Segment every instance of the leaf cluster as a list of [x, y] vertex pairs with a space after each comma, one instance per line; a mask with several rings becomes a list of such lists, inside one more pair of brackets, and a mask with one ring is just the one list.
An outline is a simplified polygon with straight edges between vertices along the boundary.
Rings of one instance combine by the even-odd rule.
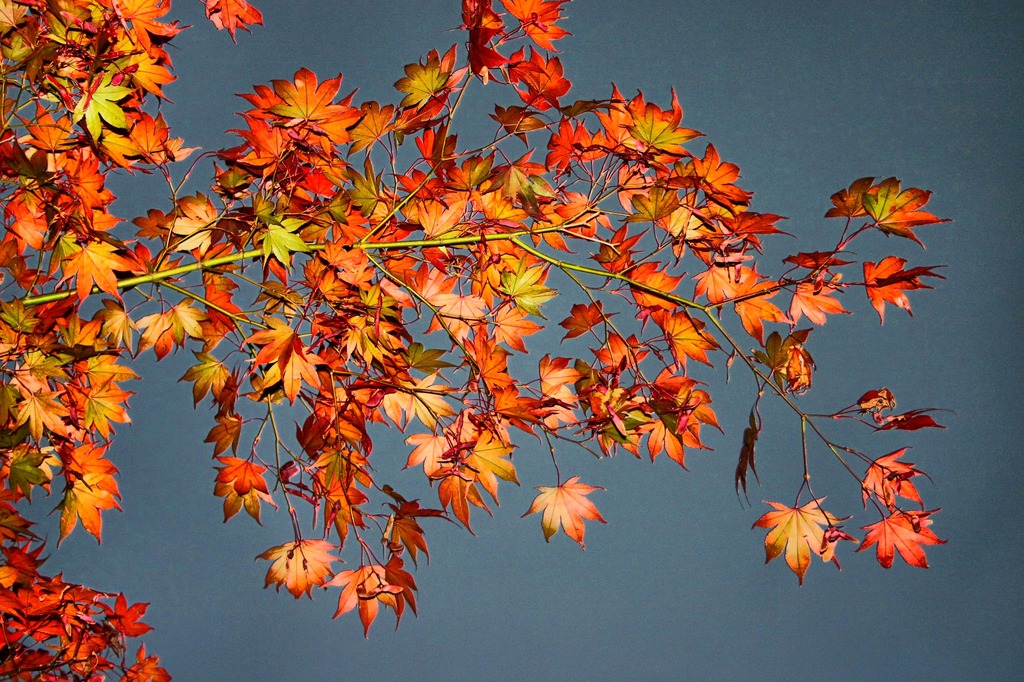
[[[923, 474], [894, 452], [879, 458], [836, 444], [822, 430], [834, 419], [851, 419], [877, 431], [940, 427], [925, 409], [896, 414], [889, 389], [870, 391], [847, 409], [814, 415], [802, 406], [814, 382], [811, 331], [847, 311], [842, 295], [860, 288], [883, 322], [886, 302], [911, 312], [908, 295], [939, 274], [894, 255], [858, 264], [849, 245], [881, 234], [921, 243], [915, 228], [944, 221], [923, 210], [930, 194], [894, 179], [863, 178], [833, 195], [828, 217], [846, 220], [835, 242], [786, 257], [781, 269], [761, 259], [764, 240], [782, 237], [781, 215], [754, 210], [752, 193], [738, 186], [739, 169], [687, 126], [675, 92], [666, 107], [612, 88], [605, 98], [576, 100], [555, 46], [565, 36], [563, 0], [463, 0], [464, 45], [430, 52], [395, 83], [396, 103], [360, 102], [342, 91], [342, 74], [323, 80], [307, 68], [246, 93], [234, 145], [203, 156], [182, 177], [208, 162], [211, 188], [188, 195], [174, 178], [191, 152], [153, 108], [173, 78], [167, 45], [182, 29], [163, 20], [170, 5], [159, 0], [60, 0], [53, 3], [14, 3], [0, 27], [6, 100], [0, 155], [5, 232], [0, 245], [3, 297], [0, 313], [0, 474], [1, 598], [7, 647], [0, 670], [14, 676], [46, 669], [80, 680], [115, 669], [127, 679], [166, 679], [156, 660], [139, 647], [134, 664], [125, 659], [124, 638], [141, 634], [144, 607], [69, 585], [37, 573], [43, 544], [20, 512], [36, 491], [59, 499], [61, 540], [79, 524], [100, 540], [103, 512], [120, 508], [115, 466], [106, 458], [118, 425], [128, 422], [128, 358], [151, 350], [159, 360], [187, 346], [196, 360], [184, 375], [195, 404], [210, 405], [215, 496], [223, 498], [225, 522], [243, 510], [258, 523], [265, 504], [288, 510], [294, 533], [259, 556], [269, 564], [265, 582], [300, 598], [318, 588], [339, 588], [337, 616], [357, 610], [366, 634], [383, 606], [398, 618], [416, 607], [416, 583], [405, 560], [428, 556], [427, 520], [443, 519], [469, 529], [481, 512], [491, 514], [507, 485], [521, 485], [515, 459], [546, 452], [554, 472], [523, 516], [539, 513], [546, 541], [560, 530], [583, 547], [586, 521], [606, 522], [589, 496], [600, 488], [561, 473], [572, 455], [669, 458], [682, 467], [719, 425], [709, 386], [697, 377], [738, 364], [757, 386], [736, 469], [736, 489], [745, 493], [762, 429], [761, 400], [775, 396], [799, 416], [804, 472], [792, 507], [774, 501], [755, 525], [767, 529], [767, 559], [783, 556], [802, 583], [813, 553], [834, 563], [838, 540], [852, 540], [809, 485], [811, 461], [821, 454], [850, 473], [856, 491], [881, 514], [860, 544], [888, 568], [897, 552], [911, 565], [926, 567], [923, 545], [940, 544], [912, 479]], [[157, 173], [167, 181], [169, 203], [123, 225], [111, 213], [110, 172]], [[494, 106], [495, 135], [484, 144], [468, 148], [457, 138], [460, 104], [471, 90], [513, 96], [514, 106]], [[419, 467], [436, 504], [421, 503], [374, 444], [380, 427], [406, 431], [406, 468]], [[207, 0], [207, 15], [232, 35], [262, 21], [259, 11], [241, 0]], [[89, 617], [59, 632], [52, 620], [73, 606]], [[538, 358], [543, 339], [564, 329], [558, 351]]]

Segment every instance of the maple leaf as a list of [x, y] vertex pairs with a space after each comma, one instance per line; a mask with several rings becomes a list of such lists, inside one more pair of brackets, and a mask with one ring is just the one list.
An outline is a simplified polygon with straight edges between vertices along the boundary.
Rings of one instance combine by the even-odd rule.
[[812, 383], [815, 365], [812, 357], [804, 346], [812, 329], [795, 330], [784, 341], [778, 332], [771, 332], [765, 344], [765, 351], [755, 351], [755, 358], [772, 370], [772, 378], [779, 387], [795, 393], [802, 393], [809, 389]]
[[81, 301], [90, 295], [94, 283], [102, 291], [119, 298], [117, 280], [115, 271], [129, 272], [133, 270], [133, 264], [125, 258], [117, 253], [117, 247], [104, 241], [91, 241], [84, 245], [62, 261], [61, 267], [65, 274], [62, 281], [75, 277], [77, 295]]
[[210, 431], [204, 441], [214, 443], [214, 457], [230, 448], [237, 452], [243, 422], [240, 416], [236, 414], [219, 415], [215, 418], [218, 423]]
[[451, 68], [454, 64], [453, 53], [446, 54], [443, 60], [435, 49], [428, 54], [426, 63], [407, 64], [404, 68], [406, 75], [394, 84], [395, 89], [407, 94], [399, 106], [403, 108], [408, 107], [421, 108], [433, 99], [446, 92], [452, 84], [452, 73]]
[[734, 183], [739, 177], [739, 167], [734, 164], [722, 161], [714, 145], [708, 143], [703, 159], [693, 158], [687, 163], [687, 168], [699, 182], [701, 187], [715, 196], [717, 200], [725, 199], [732, 204], [746, 205], [750, 201], [752, 194], [739, 188]]
[[652, 103], [646, 103], [642, 95], [639, 95], [629, 103], [628, 109], [633, 119], [628, 131], [638, 142], [638, 151], [644, 152], [652, 149], [675, 156], [683, 156], [687, 153], [682, 144], [702, 134], [697, 131], [679, 127], [683, 114], [673, 87], [671, 109], [666, 111]]
[[641, 264], [629, 272], [630, 279], [643, 285], [644, 289], [631, 285], [631, 292], [638, 305], [645, 308], [672, 310], [678, 307], [678, 303], [651, 292], [652, 288], [656, 292], [660, 291], [672, 295], [683, 277], [670, 275], [656, 263], [649, 262]]
[[334, 617], [338, 617], [358, 606], [361, 621], [364, 627], [364, 636], [368, 636], [368, 632], [378, 613], [381, 604], [393, 610], [399, 623], [407, 602], [415, 613], [416, 608], [414, 591], [416, 587], [413, 577], [403, 569], [403, 561], [395, 555], [385, 566], [377, 564], [364, 565], [357, 569], [343, 571], [336, 575], [328, 585], [343, 587]]
[[741, 486], [746, 497], [747, 491], [747, 474], [748, 470], [754, 474], [755, 478], [759, 483], [758, 475], [756, 470], [755, 457], [756, 444], [760, 434], [760, 429], [757, 423], [755, 412], [751, 411], [749, 418], [749, 426], [745, 428], [743, 435], [743, 443], [734, 476], [734, 481], [737, 497]]
[[183, 29], [177, 27], [177, 22], [169, 25], [156, 20], [167, 14], [170, 9], [170, 3], [163, 0], [120, 0], [113, 7], [114, 11], [121, 20], [131, 22], [131, 27], [137, 40], [147, 53], [154, 49], [153, 40], [162, 43], [172, 38]]
[[704, 324], [698, 320], [694, 320], [685, 310], [674, 313], [658, 310], [651, 317], [661, 329], [669, 343], [672, 354], [678, 365], [685, 367], [687, 357], [711, 366], [705, 351], [714, 350], [720, 348], [713, 338], [704, 331]]
[[541, 382], [541, 390], [544, 395], [555, 399], [565, 404], [572, 405], [578, 403], [577, 398], [570, 386], [583, 377], [583, 373], [576, 367], [569, 368], [570, 358], [562, 357], [551, 358], [547, 353], [539, 362], [539, 375]]
[[540, 266], [528, 268], [525, 260], [521, 260], [515, 273], [509, 272], [501, 273], [501, 284], [503, 292], [510, 296], [516, 305], [526, 313], [543, 317], [540, 311], [540, 306], [557, 295], [556, 291], [546, 287], [543, 283], [547, 277], [546, 268]]
[[25, 396], [23, 401], [18, 404], [18, 418], [15, 426], [20, 426], [27, 423], [33, 438], [37, 441], [42, 439], [44, 427], [55, 434], [64, 435], [67, 431], [67, 426], [62, 418], [69, 415], [68, 409], [57, 400], [58, 393], [46, 391], [34, 391]]
[[913, 233], [912, 227], [945, 222], [949, 220], [939, 218], [928, 212], [916, 210], [928, 203], [931, 193], [917, 188], [911, 188], [901, 191], [899, 179], [889, 178], [869, 189], [863, 196], [863, 205], [865, 210], [875, 221], [879, 229], [888, 236], [892, 234], [912, 240], [923, 247], [923, 242]]
[[677, 193], [655, 185], [646, 193], [637, 193], [630, 198], [631, 204], [634, 211], [627, 219], [627, 223], [642, 222], [657, 222], [667, 217], [679, 208], [679, 198]]
[[133, 330], [137, 327], [131, 317], [120, 303], [105, 298], [102, 302], [103, 309], [97, 311], [93, 319], [102, 321], [101, 334], [117, 347], [130, 348], [133, 344]]
[[912, 314], [910, 303], [904, 291], [931, 288], [918, 278], [927, 276], [945, 279], [942, 275], [932, 272], [935, 266], [913, 268], [909, 270], [903, 270], [907, 260], [890, 255], [878, 263], [866, 261], [863, 264], [865, 290], [872, 305], [879, 314], [880, 322], [884, 324], [885, 303], [889, 302]]
[[250, 32], [249, 25], [262, 25], [263, 17], [259, 10], [249, 4], [244, 0], [202, 0], [206, 6], [206, 15], [219, 30], [227, 29], [233, 41], [237, 42], [235, 32], [238, 28]]
[[402, 501], [400, 506], [389, 504], [393, 512], [384, 533], [385, 540], [393, 544], [398, 542], [407, 549], [416, 565], [418, 552], [422, 551], [429, 558], [429, 552], [422, 528], [416, 520], [421, 517], [439, 517], [444, 518], [444, 511], [437, 509], [421, 508], [417, 499], [412, 501]]
[[137, 603], [129, 607], [123, 594], [118, 594], [113, 609], [103, 603], [102, 607], [107, 616], [107, 623], [127, 637], [135, 637], [140, 636], [152, 630], [151, 626], [141, 622], [149, 605], [148, 603]]
[[87, 130], [94, 140], [100, 140], [104, 123], [116, 129], [126, 131], [130, 127], [124, 111], [118, 103], [133, 94], [133, 90], [126, 86], [114, 84], [114, 73], [105, 70], [100, 78], [91, 85], [77, 104], [72, 114], [72, 121], [76, 123], [84, 117]]
[[158, 359], [165, 357], [175, 345], [183, 346], [186, 336], [196, 339], [204, 339], [204, 332], [200, 323], [207, 319], [207, 314], [191, 305], [191, 300], [184, 300], [169, 310], [148, 315], [138, 320], [137, 326], [145, 330], [141, 335], [136, 352], [140, 354], [152, 346]]
[[924, 505], [915, 486], [910, 479], [924, 473], [914, 467], [913, 463], [896, 461], [905, 454], [908, 448], [902, 448], [898, 450], [876, 459], [869, 466], [862, 483], [862, 498], [865, 508], [870, 494], [872, 494], [891, 511], [895, 510], [896, 495]]
[[795, 325], [804, 314], [813, 324], [822, 325], [826, 323], [826, 314], [849, 314], [836, 299], [829, 295], [830, 289], [826, 287], [818, 289], [813, 282], [803, 282], [797, 286], [797, 291], [794, 293], [789, 312], [791, 323]]
[[494, 108], [495, 113], [490, 115], [491, 118], [501, 124], [506, 133], [516, 135], [525, 142], [527, 132], [544, 128], [549, 124], [537, 116], [531, 114], [532, 110], [519, 106], [502, 107], [496, 104]]
[[424, 473], [428, 478], [433, 478], [441, 466], [440, 460], [442, 456], [450, 447], [448, 437], [444, 435], [430, 434], [413, 434], [406, 438], [406, 443], [415, 446], [409, 455], [405, 467], [407, 468], [422, 464]]
[[492, 0], [463, 0], [462, 7], [463, 29], [469, 31], [468, 54], [471, 71], [487, 83], [489, 78], [489, 69], [500, 68], [509, 60], [488, 44], [492, 39], [504, 31], [504, 23], [499, 15], [492, 9]]
[[901, 414], [884, 416], [878, 413], [873, 414], [875, 421], [880, 425], [875, 429], [879, 431], [892, 430], [918, 430], [922, 428], [946, 428], [938, 423], [929, 415], [925, 413], [931, 410], [925, 409], [920, 410], [914, 410]]
[[347, 130], [362, 118], [362, 110], [348, 105], [349, 99], [334, 105], [333, 100], [340, 88], [342, 75], [319, 83], [315, 74], [308, 69], [302, 68], [295, 73], [293, 81], [278, 79], [272, 81], [274, 91], [280, 100], [268, 107], [267, 112], [285, 119], [284, 125], [287, 129], [304, 124], [306, 129], [325, 136], [334, 144], [343, 144], [352, 140]]
[[167, 68], [161, 64], [159, 60], [145, 52], [136, 52], [129, 57], [127, 70], [130, 74], [131, 81], [161, 99], [165, 99], [160, 86], [173, 82], [175, 78]]
[[197, 248], [201, 254], [205, 254], [210, 248], [213, 238], [213, 230], [219, 219], [218, 213], [208, 197], [199, 192], [194, 195], [182, 197], [177, 203], [171, 228], [173, 234], [183, 238], [175, 246], [175, 250], [182, 251], [191, 251]]
[[777, 293], [777, 283], [770, 280], [761, 280], [755, 268], [748, 269], [744, 268], [733, 292], [735, 297], [744, 300], [737, 300], [734, 304], [734, 310], [740, 318], [745, 331], [763, 345], [764, 341], [764, 322], [779, 322], [786, 323], [791, 322], [780, 309], [768, 300]]
[[212, 390], [215, 398], [219, 396], [231, 374], [229, 369], [217, 358], [205, 352], [192, 351], [198, 363], [189, 368], [179, 381], [193, 381], [193, 391], [194, 405], [196, 405]]
[[504, 443], [489, 431], [483, 431], [474, 446], [472, 452], [466, 459], [466, 466], [475, 471], [475, 477], [480, 484], [498, 504], [497, 486], [497, 478], [520, 485], [515, 468], [509, 459], [512, 452], [512, 446]]
[[136, 658], [136, 662], [128, 669], [124, 678], [125, 682], [171, 682], [171, 676], [164, 668], [159, 665], [160, 659], [156, 656], [147, 656], [145, 645], [143, 644], [138, 647]]
[[278, 380], [283, 381], [284, 390], [290, 402], [294, 403], [304, 381], [311, 386], [319, 387], [320, 383], [314, 364], [311, 360], [317, 357], [308, 353], [303, 345], [298, 333], [285, 322], [277, 318], [269, 318], [271, 329], [257, 331], [245, 341], [262, 347], [256, 357], [256, 364], [275, 362], [275, 366], [278, 370]]
[[361, 107], [362, 117], [357, 124], [350, 129], [349, 133], [353, 141], [351, 148], [351, 153], [355, 154], [369, 147], [393, 130], [393, 123], [395, 108], [392, 104], [382, 107], [378, 102], [366, 102]]
[[262, 248], [265, 262], [271, 255], [284, 265], [291, 265], [291, 254], [295, 252], [307, 252], [311, 249], [297, 232], [304, 227], [304, 221], [293, 218], [286, 218], [278, 224], [269, 224], [262, 236]]
[[551, 41], [559, 39], [571, 34], [566, 30], [554, 25], [562, 16], [561, 5], [570, 0], [501, 0], [502, 4], [520, 23], [521, 27], [528, 37], [544, 49], [551, 51], [556, 51]]
[[574, 540], [585, 550], [584, 540], [585, 528], [583, 520], [588, 519], [606, 523], [596, 507], [586, 496], [596, 490], [604, 489], [579, 483], [579, 476], [574, 476], [566, 482], [555, 487], [537, 487], [539, 493], [523, 517], [542, 511], [542, 528], [547, 542], [561, 527], [568, 537]]
[[123, 404], [133, 392], [121, 390], [113, 380], [107, 380], [93, 386], [85, 392], [84, 409], [84, 424], [87, 429], [95, 428], [104, 438], [109, 438], [111, 434], [110, 421], [121, 423], [130, 423], [131, 421]]
[[[830, 552], [826, 553], [829, 541], [825, 530], [835, 528], [836, 522], [840, 519], [824, 511], [820, 505], [824, 498], [817, 498], [800, 507], [788, 507], [780, 503], [767, 501], [777, 511], [764, 513], [751, 527], [770, 528], [765, 540], [766, 564], [785, 553], [786, 562], [802, 584], [804, 576], [810, 565], [811, 551], [818, 553], [824, 561], [833, 561], [838, 568], [838, 562]], [[852, 539], [847, 536], [840, 539]]]
[[560, 106], [559, 98], [569, 92], [571, 84], [564, 76], [561, 61], [556, 57], [548, 58], [531, 48], [529, 60], [524, 58], [525, 53], [522, 49], [510, 58], [508, 69], [509, 82], [514, 84], [521, 83], [526, 88], [514, 88], [527, 106], [542, 112]]
[[864, 195], [872, 186], [874, 177], [864, 177], [853, 182], [848, 189], [843, 189], [833, 194], [830, 198], [835, 207], [826, 212], [825, 217], [843, 217], [852, 218], [867, 215], [863, 203]]
[[473, 534], [470, 523], [471, 511], [470, 505], [484, 509], [489, 514], [492, 513], [484, 501], [474, 481], [465, 479], [466, 474], [453, 467], [441, 468], [434, 476], [444, 476], [438, 488], [438, 497], [444, 509], [451, 509], [456, 518]]
[[932, 523], [930, 516], [941, 510], [936, 509], [928, 511], [892, 511], [889, 516], [874, 524], [864, 527], [868, 532], [857, 551], [863, 551], [877, 544], [876, 555], [879, 564], [885, 568], [891, 568], [896, 552], [910, 565], [922, 568], [928, 568], [926, 555], [922, 545], [932, 545], [945, 544], [946, 541], [940, 539], [928, 528]]
[[102, 521], [101, 514], [103, 510], [114, 508], [120, 509], [118, 502], [120, 495], [117, 483], [113, 476], [118, 470], [110, 461], [104, 458], [107, 446], [85, 443], [74, 450], [65, 465], [65, 474], [68, 484], [64, 497], [57, 507], [62, 510], [60, 522], [60, 543], [67, 537], [81, 519], [84, 528], [99, 541], [101, 540]]
[[706, 295], [709, 303], [715, 304], [724, 302], [735, 297], [738, 280], [743, 278], [745, 270], [743, 266], [738, 266], [739, 277], [734, 277], [733, 272], [734, 268], [713, 265], [705, 271], [693, 277], [697, 282], [695, 286], [695, 298]]
[[813, 252], [799, 252], [798, 254], [787, 256], [783, 261], [805, 268], [816, 271], [850, 264], [852, 261], [847, 261], [837, 258], [835, 252], [827, 252], [815, 251]]
[[493, 330], [496, 343], [505, 343], [511, 348], [525, 353], [527, 350], [524, 342], [524, 338], [539, 331], [543, 328], [525, 317], [527, 313], [518, 307], [502, 306], [493, 316]]
[[435, 379], [441, 375], [435, 373], [425, 377], [409, 388], [414, 399], [412, 405], [415, 416], [428, 428], [433, 429], [438, 418], [454, 415], [454, 410], [446, 400], [444, 396], [450, 392], [450, 388], [441, 384], [435, 385]]
[[881, 389], [868, 391], [858, 399], [857, 404], [861, 411], [866, 412], [876, 412], [894, 409], [896, 405], [896, 400], [892, 392], [888, 389], [883, 387]]
[[686, 440], [686, 430], [689, 423], [689, 415], [685, 415], [681, 418], [671, 414], [665, 414], [652, 421], [649, 426], [648, 445], [648, 453], [652, 462], [663, 452], [680, 466], [686, 470], [684, 440]]
[[568, 330], [562, 340], [578, 337], [589, 331], [595, 326], [603, 322], [616, 313], [605, 313], [600, 302], [588, 304], [574, 304], [571, 309], [569, 317], [558, 324]]
[[218, 471], [214, 494], [224, 498], [224, 517], [225, 522], [237, 513], [243, 505], [253, 519], [260, 523], [260, 498], [276, 507], [271, 497], [263, 474], [267, 469], [261, 465], [234, 457], [219, 456], [215, 458], [222, 463], [224, 467], [215, 467]]
[[[49, 486], [52, 476], [50, 465], [59, 463], [55, 458], [49, 457], [43, 451], [29, 448], [27, 444], [23, 444], [12, 451], [0, 469], [0, 480], [6, 478], [8, 489], [15, 492], [15, 499], [22, 495], [31, 502], [32, 487], [41, 486], [49, 493]], [[0, 527], [0, 537], [4, 536], [2, 527]]]
[[[574, 125], [569, 119], [562, 119], [559, 124], [557, 131], [553, 131], [547, 145], [549, 152], [545, 159], [545, 165], [549, 168], [563, 172], [567, 170], [574, 159], [588, 160], [594, 157], [593, 153], [589, 154], [581, 151], [591, 146], [592, 140], [590, 132], [581, 124]], [[519, 129], [517, 124], [509, 132], [515, 132]]]
[[265, 578], [265, 588], [274, 583], [279, 591], [282, 584], [297, 600], [304, 593], [311, 598], [311, 587], [324, 585], [332, 573], [331, 563], [339, 560], [330, 553], [336, 548], [332, 543], [322, 540], [301, 539], [270, 548], [256, 558], [272, 561]]

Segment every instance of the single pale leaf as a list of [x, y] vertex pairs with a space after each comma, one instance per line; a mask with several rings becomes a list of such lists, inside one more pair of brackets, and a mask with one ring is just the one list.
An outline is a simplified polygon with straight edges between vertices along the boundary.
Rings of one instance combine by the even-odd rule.
[[523, 517], [542, 511], [542, 528], [547, 542], [561, 527], [567, 535], [585, 549], [584, 540], [585, 528], [584, 519], [594, 520], [606, 523], [594, 504], [586, 497], [591, 493], [602, 488], [579, 483], [579, 477], [575, 476], [559, 486], [553, 487], [538, 487], [539, 494], [533, 501], [530, 507]]

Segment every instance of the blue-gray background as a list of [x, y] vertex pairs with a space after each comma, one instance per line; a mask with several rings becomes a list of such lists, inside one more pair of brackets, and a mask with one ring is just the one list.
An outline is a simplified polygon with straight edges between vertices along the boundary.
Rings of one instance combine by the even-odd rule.
[[[384, 612], [365, 642], [355, 614], [332, 622], [337, 592], [316, 592], [314, 602], [261, 589], [266, 564], [251, 557], [291, 537], [285, 514], [267, 514], [263, 529], [243, 515], [223, 526], [206, 436], [211, 415], [191, 409], [189, 386], [175, 383], [192, 360], [186, 352], [160, 365], [142, 359], [130, 427], [119, 428], [111, 459], [120, 467], [124, 514], [106, 513], [102, 548], [78, 531], [52, 556], [50, 567], [91, 586], [125, 591], [131, 600], [153, 602], [146, 620], [157, 629], [145, 639], [178, 680], [493, 679], [549, 680], [572, 679], [1021, 679], [1021, 476], [1020, 255], [1022, 6], [1017, 3], [680, 2], [580, 0], [566, 7], [573, 36], [559, 43], [575, 99], [608, 96], [610, 82], [666, 105], [675, 86], [690, 125], [743, 170], [743, 187], [756, 192], [754, 209], [790, 216], [785, 228], [801, 239], [776, 253], [826, 247], [841, 223], [821, 220], [830, 194], [860, 176], [892, 176], [936, 192], [929, 209], [956, 222], [920, 229], [927, 252], [904, 240], [876, 240], [859, 255], [876, 258], [888, 248], [920, 265], [948, 264], [936, 291], [912, 293], [913, 319], [890, 306], [884, 328], [861, 295], [851, 291], [842, 302], [859, 315], [831, 321], [811, 337], [819, 371], [808, 404], [824, 411], [848, 404], [869, 388], [891, 387], [904, 407], [948, 407], [938, 418], [950, 428], [898, 435], [837, 431], [851, 443], [879, 454], [913, 443], [909, 456], [935, 480], [919, 484], [929, 507], [942, 507], [934, 528], [949, 544], [929, 549], [931, 569], [879, 568], [871, 555], [843, 550], [843, 572], [817, 562], [801, 588], [782, 561], [763, 566], [763, 532], [748, 527], [764, 510], [761, 499], [791, 500], [799, 477], [798, 423], [783, 410], [769, 409], [770, 425], [758, 449], [762, 486], [751, 491], [752, 509], [737, 503], [731, 478], [752, 387], [745, 377], [710, 386], [726, 436], [708, 434], [715, 451], [690, 453], [688, 473], [664, 458], [654, 465], [627, 457], [597, 462], [567, 452], [561, 467], [609, 490], [593, 494], [609, 525], [588, 524], [586, 553], [560, 534], [546, 546], [536, 517], [520, 520], [537, 486], [553, 482], [542, 451], [520, 450], [515, 459], [527, 485], [520, 491], [506, 485], [496, 518], [474, 515], [477, 538], [444, 522], [427, 528], [433, 563], [418, 570], [421, 616], [407, 616], [397, 634]], [[175, 103], [164, 111], [177, 135], [208, 150], [223, 146], [245, 103], [231, 95], [307, 66], [324, 79], [345, 72], [344, 90], [359, 87], [359, 98], [397, 101], [391, 84], [430, 48], [461, 42], [459, 3], [434, 1], [262, 1], [266, 24], [234, 45], [202, 17], [200, 4], [178, 0], [173, 15], [196, 26], [175, 39], [172, 55], [180, 81], [165, 89]], [[861, 510], [855, 489], [816, 451], [815, 490], [830, 494], [829, 509], [844, 515]], [[127, 218], [167, 203], [158, 183], [118, 183], [119, 214]], [[403, 465], [408, 450], [399, 437], [385, 436], [373, 455], [381, 472]], [[480, 107], [462, 119], [469, 128], [488, 124]], [[409, 482], [422, 475], [412, 470], [394, 476]], [[494, 91], [473, 87], [470, 94], [487, 99]]]

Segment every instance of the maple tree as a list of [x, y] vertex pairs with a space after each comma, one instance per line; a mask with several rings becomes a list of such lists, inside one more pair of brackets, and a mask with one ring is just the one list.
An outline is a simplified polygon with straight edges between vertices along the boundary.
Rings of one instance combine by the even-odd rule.
[[[908, 294], [942, 277], [935, 266], [913, 266], [898, 255], [857, 263], [849, 245], [883, 235], [922, 244], [916, 228], [945, 221], [924, 210], [930, 193], [890, 179], [860, 178], [831, 196], [838, 236], [785, 258], [781, 270], [761, 257], [763, 241], [780, 233], [781, 216], [752, 210], [752, 194], [738, 187], [739, 169], [687, 127], [675, 92], [667, 108], [613, 88], [605, 99], [574, 100], [557, 51], [566, 0], [462, 0], [465, 46], [432, 51], [397, 80], [398, 103], [360, 102], [342, 92], [342, 76], [322, 79], [307, 68], [246, 93], [236, 145], [199, 156], [172, 134], [158, 107], [174, 77], [167, 45], [184, 28], [166, 19], [170, 0], [0, 0], [3, 99], [0, 168], [4, 231], [0, 249], [0, 426], [0, 618], [0, 673], [9, 679], [94, 679], [109, 672], [128, 680], [169, 680], [156, 657], [126, 642], [147, 632], [144, 605], [42, 573], [44, 539], [33, 531], [26, 504], [45, 495], [58, 501], [60, 542], [80, 524], [99, 541], [104, 511], [120, 508], [117, 470], [106, 456], [120, 424], [128, 423], [130, 359], [150, 350], [160, 359], [188, 347], [196, 360], [184, 375], [196, 404], [210, 404], [214, 485], [227, 521], [243, 510], [259, 523], [264, 505], [285, 507], [295, 534], [263, 552], [267, 585], [310, 597], [314, 587], [339, 588], [337, 616], [356, 609], [366, 633], [384, 606], [400, 620], [407, 606], [415, 613], [417, 585], [405, 560], [428, 556], [428, 520], [447, 520], [471, 530], [473, 511], [491, 513], [503, 484], [522, 485], [513, 459], [522, 442], [544, 443], [554, 471], [523, 516], [539, 513], [546, 541], [560, 530], [583, 547], [586, 520], [602, 522], [595, 486], [560, 471], [574, 454], [667, 457], [684, 467], [688, 451], [703, 449], [706, 429], [720, 429], [709, 388], [692, 374], [693, 363], [748, 372], [756, 387], [735, 473], [736, 493], [746, 495], [763, 423], [761, 401], [774, 395], [799, 417], [804, 473], [791, 506], [776, 501], [753, 525], [766, 529], [767, 561], [782, 555], [801, 583], [814, 556], [836, 563], [839, 540], [855, 541], [809, 483], [812, 458], [824, 453], [848, 473], [869, 517], [857, 552], [872, 548], [887, 569], [897, 553], [911, 566], [927, 567], [923, 546], [941, 543], [913, 479], [926, 474], [902, 460], [907, 448], [879, 456], [839, 444], [826, 433], [830, 422], [849, 419], [876, 431], [942, 428], [925, 408], [899, 413], [889, 388], [872, 389], [843, 409], [815, 415], [801, 405], [813, 383], [812, 330], [847, 311], [840, 295], [861, 289], [883, 323], [887, 303], [911, 312]], [[127, 223], [114, 216], [107, 177], [117, 170], [163, 176], [169, 203]], [[374, 455], [375, 428], [407, 431], [407, 468], [420, 466], [437, 502], [404, 497], [390, 461]], [[456, 124], [463, 97], [499, 95], [518, 103], [493, 106], [494, 138], [474, 148], [460, 145]], [[263, 20], [245, 0], [204, 0], [208, 17], [232, 37]], [[564, 329], [557, 355], [538, 356], [542, 330]], [[181, 187], [208, 162], [213, 185], [188, 195]], [[301, 413], [291, 437], [284, 422]]]

